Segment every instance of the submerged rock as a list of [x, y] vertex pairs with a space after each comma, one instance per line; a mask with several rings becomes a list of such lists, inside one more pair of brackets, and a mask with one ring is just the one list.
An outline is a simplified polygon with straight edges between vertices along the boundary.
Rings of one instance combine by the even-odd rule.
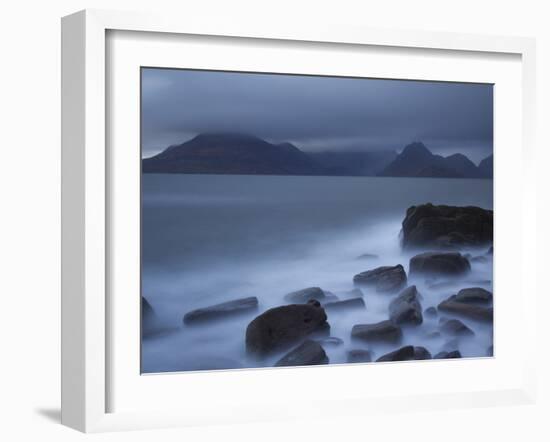
[[368, 342], [398, 342], [402, 337], [402, 331], [400, 327], [389, 320], [386, 320], [381, 322], [372, 324], [359, 324], [353, 326], [351, 334], [352, 338], [359, 339]]
[[472, 319], [489, 322], [493, 322], [493, 308], [472, 303], [460, 302], [456, 300], [457, 295], [454, 295], [449, 298], [438, 305], [438, 310], [459, 315]]
[[379, 256], [375, 254], [365, 253], [360, 255], [355, 259], [362, 260], [371, 260], [378, 259], [379, 257]]
[[353, 298], [340, 301], [331, 302], [324, 304], [324, 308], [329, 312], [334, 311], [344, 311], [358, 309], [362, 309], [366, 308], [364, 299], [362, 298]]
[[386, 354], [377, 359], [376, 362], [404, 361], [410, 360], [414, 360], [415, 356], [415, 348], [410, 345], [408, 346], [404, 346], [399, 349]]
[[487, 250], [486, 254], [489, 255], [493, 255], [494, 251], [493, 246], [492, 246]]
[[447, 359], [458, 358], [462, 358], [460, 351], [456, 350], [452, 351], [443, 351], [436, 354], [433, 358], [434, 359]]
[[408, 248], [421, 247], [452, 248], [466, 246], [480, 246], [493, 242], [493, 211], [471, 206], [461, 207], [457, 206], [435, 205], [429, 203], [421, 205], [409, 207], [406, 212], [406, 216], [402, 223], [402, 229], [403, 247]]
[[141, 315], [142, 313], [141, 330], [142, 338], [145, 339], [157, 337], [178, 331], [178, 328], [171, 326], [167, 326], [162, 322], [149, 302], [143, 295], [141, 298]]
[[310, 300], [316, 300], [320, 302], [325, 301], [326, 296], [324, 291], [319, 287], [309, 287], [304, 289], [303, 289], [289, 293], [284, 296], [284, 300], [291, 303], [298, 304], [306, 304]]
[[316, 341], [320, 344], [328, 346], [339, 346], [343, 344], [344, 344], [344, 342], [341, 338], [335, 337], [327, 337]]
[[401, 264], [394, 266], [384, 266], [360, 273], [354, 276], [353, 280], [355, 284], [373, 287], [379, 292], [394, 292], [404, 287], [407, 281], [407, 277], [403, 267]]
[[275, 365], [279, 367], [284, 366], [293, 366], [316, 365], [327, 364], [329, 363], [329, 359], [321, 345], [313, 340], [307, 340], [292, 350], [278, 361]]
[[431, 306], [424, 310], [424, 314], [427, 316], [433, 317], [437, 316], [437, 309], [433, 306]]
[[390, 319], [396, 324], [408, 324], [419, 325], [423, 322], [422, 309], [419, 300], [419, 294], [415, 286], [413, 285], [402, 291], [389, 305], [389, 311]]
[[372, 355], [371, 351], [367, 350], [359, 349], [354, 349], [347, 352], [347, 362], [350, 363], [361, 363], [372, 362]]
[[469, 261], [459, 253], [453, 252], [425, 252], [412, 257], [410, 261], [410, 275], [427, 275], [460, 276], [468, 273], [471, 269]]
[[455, 336], [473, 336], [474, 332], [461, 321], [457, 319], [450, 319], [442, 322], [440, 326], [441, 329], [444, 333]]
[[246, 330], [246, 347], [248, 352], [259, 355], [265, 355], [271, 352], [289, 347], [304, 338], [318, 332], [330, 331], [325, 311], [317, 301], [306, 304], [297, 304], [287, 305], [270, 309], [255, 318], [248, 326]]
[[477, 304], [488, 305], [492, 303], [493, 299], [493, 294], [489, 291], [479, 287], [473, 287], [471, 288], [466, 288], [459, 291], [454, 299], [457, 302], [472, 304]]
[[238, 315], [256, 310], [258, 307], [258, 299], [255, 297], [247, 297], [226, 302], [198, 309], [191, 311], [184, 315], [183, 320], [184, 324], [192, 324], [205, 321], [221, 319]]

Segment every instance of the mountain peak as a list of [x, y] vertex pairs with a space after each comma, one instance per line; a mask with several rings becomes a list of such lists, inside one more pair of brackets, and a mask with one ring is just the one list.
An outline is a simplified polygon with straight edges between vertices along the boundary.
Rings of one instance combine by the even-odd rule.
[[432, 154], [428, 148], [421, 142], [416, 141], [416, 142], [411, 143], [406, 146], [405, 147], [401, 153], [401, 155], [416, 155], [431, 156]]

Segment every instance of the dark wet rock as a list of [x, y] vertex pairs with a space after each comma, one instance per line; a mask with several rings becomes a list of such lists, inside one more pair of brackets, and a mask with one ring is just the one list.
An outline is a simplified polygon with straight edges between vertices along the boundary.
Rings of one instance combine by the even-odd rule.
[[351, 334], [352, 338], [359, 339], [368, 342], [398, 342], [402, 337], [402, 331], [400, 327], [389, 320], [386, 320], [381, 322], [372, 324], [360, 324], [353, 326]]
[[459, 253], [455, 252], [425, 252], [411, 258], [409, 270], [411, 276], [415, 275], [434, 275], [451, 276], [451, 277], [464, 275], [470, 271], [471, 269], [469, 261]]
[[344, 342], [341, 338], [335, 337], [328, 337], [321, 339], [317, 340], [318, 343], [324, 346], [339, 346], [343, 344], [344, 344]]
[[192, 324], [212, 320], [216, 320], [239, 315], [244, 313], [248, 313], [257, 310], [258, 306], [258, 299], [255, 297], [247, 297], [226, 302], [194, 310], [184, 315], [183, 320], [184, 324]]
[[342, 311], [346, 311], [358, 309], [365, 309], [365, 300], [361, 297], [353, 298], [335, 302], [331, 302], [324, 304], [324, 308], [329, 312]]
[[487, 251], [486, 254], [489, 255], [493, 255], [494, 250], [492, 245]]
[[358, 349], [354, 349], [347, 352], [347, 362], [350, 363], [360, 363], [371, 362], [372, 360], [372, 352], [368, 350]]
[[319, 287], [310, 287], [303, 289], [289, 293], [284, 296], [284, 300], [290, 303], [299, 304], [304, 304], [313, 299], [322, 302], [326, 300], [326, 295], [324, 291]]
[[443, 322], [440, 327], [441, 331], [447, 334], [455, 336], [473, 336], [474, 332], [461, 321], [457, 319], [450, 319]]
[[432, 359], [432, 355], [431, 354], [425, 347], [417, 346], [415, 347], [414, 348], [414, 360], [425, 360]]
[[378, 259], [379, 257], [379, 256], [375, 254], [366, 253], [361, 255], [360, 255], [355, 259], [362, 260], [371, 260]]
[[364, 286], [373, 287], [379, 292], [394, 292], [399, 290], [404, 287], [407, 281], [407, 277], [403, 267], [401, 264], [394, 266], [384, 266], [360, 273], [354, 276], [353, 280], [355, 284]]
[[386, 354], [377, 359], [376, 362], [404, 361], [411, 360], [415, 360], [415, 347], [408, 345], [410, 346], [404, 346], [399, 349]]
[[296, 343], [307, 336], [313, 336], [317, 333], [330, 333], [330, 327], [326, 321], [327, 317], [325, 311], [317, 301], [307, 304], [297, 304], [287, 305], [270, 309], [255, 318], [248, 326], [246, 332], [246, 347], [248, 352], [260, 355], [264, 355], [274, 351], [286, 348]]
[[492, 322], [493, 320], [493, 308], [475, 304], [456, 301], [456, 295], [454, 295], [449, 298], [438, 305], [438, 310], [441, 311], [454, 314], [481, 321]]
[[415, 285], [413, 285], [402, 291], [389, 305], [389, 311], [390, 319], [396, 324], [408, 324], [419, 325], [423, 322], [422, 309], [418, 297], [418, 292]]
[[282, 357], [275, 365], [279, 367], [286, 366], [320, 365], [329, 363], [329, 359], [321, 345], [313, 340], [307, 340]]
[[433, 358], [434, 359], [445, 359], [462, 358], [460, 351], [456, 350], [452, 351], [443, 351], [436, 354]]
[[437, 310], [435, 307], [431, 306], [424, 310], [424, 313], [426, 316], [433, 317], [437, 316]]
[[455, 297], [453, 301], [471, 304], [491, 305], [493, 299], [493, 294], [489, 291], [479, 287], [474, 287], [470, 288], [466, 288], [459, 291]]
[[406, 212], [406, 216], [402, 223], [403, 247], [408, 248], [421, 247], [450, 248], [466, 246], [478, 246], [491, 243], [493, 239], [493, 211], [471, 206], [462, 207], [441, 205], [436, 206], [429, 203], [421, 205], [409, 207]]
[[492, 345], [489, 347], [488, 348], [486, 352], [486, 355], [492, 357], [494, 354], [494, 346]]

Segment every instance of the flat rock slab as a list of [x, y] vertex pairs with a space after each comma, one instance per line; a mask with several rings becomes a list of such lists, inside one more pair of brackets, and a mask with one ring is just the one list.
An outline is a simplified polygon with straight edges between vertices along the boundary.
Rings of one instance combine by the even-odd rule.
[[223, 319], [229, 317], [253, 311], [258, 308], [258, 299], [255, 297], [247, 297], [226, 302], [198, 309], [191, 311], [184, 315], [183, 320], [184, 324], [194, 324], [206, 321]]
[[284, 300], [291, 303], [300, 304], [305, 304], [311, 300], [316, 300], [320, 302], [325, 301], [326, 295], [324, 291], [319, 287], [309, 287], [304, 289], [303, 289], [289, 293], [284, 296]]
[[467, 258], [456, 252], [427, 252], [416, 255], [410, 259], [410, 276], [425, 275], [433, 276], [433, 275], [450, 277], [461, 276], [470, 272], [471, 268], [470, 264]]
[[389, 305], [389, 310], [390, 320], [397, 324], [405, 324], [420, 325], [423, 321], [422, 308], [419, 299], [419, 295], [416, 286], [410, 286], [401, 292]]
[[329, 312], [340, 311], [346, 311], [358, 309], [365, 309], [366, 307], [364, 299], [361, 297], [339, 301], [331, 302], [324, 304], [324, 308]]
[[461, 321], [457, 319], [448, 319], [450, 320], [445, 320], [441, 323], [440, 327], [441, 331], [449, 335], [456, 336], [474, 336], [475, 333], [467, 326]]
[[361, 363], [372, 362], [372, 352], [368, 350], [358, 349], [354, 349], [347, 352], [347, 362], [350, 363]]
[[292, 304], [270, 309], [255, 318], [248, 326], [246, 330], [246, 348], [249, 353], [263, 355], [288, 347], [316, 332], [321, 333], [330, 332], [325, 311], [317, 301], [306, 304]]
[[275, 365], [276, 367], [289, 366], [297, 366], [320, 365], [329, 363], [329, 359], [321, 345], [313, 340], [307, 340], [300, 345], [292, 350], [280, 359]]
[[455, 301], [464, 303], [473, 304], [490, 305], [493, 300], [493, 294], [489, 291], [480, 287], [473, 287], [469, 288], [466, 288], [459, 291], [454, 299]]
[[493, 322], [493, 307], [487, 307], [475, 304], [460, 302], [456, 301], [456, 295], [454, 295], [442, 302], [438, 306], [438, 310], [441, 311], [451, 313], [473, 319], [486, 322]]
[[423, 247], [444, 248], [453, 248], [465, 246], [478, 246], [489, 244], [493, 241], [493, 211], [473, 206], [458, 206], [434, 205], [429, 203], [421, 205], [409, 207], [402, 223], [403, 247], [408, 248]]
[[353, 280], [355, 284], [375, 288], [377, 292], [387, 292], [391, 293], [399, 290], [405, 286], [407, 281], [407, 276], [402, 265], [399, 264], [395, 266], [384, 266], [380, 267], [360, 273], [354, 276]]
[[352, 338], [353, 338], [368, 342], [398, 342], [402, 337], [402, 329], [391, 321], [387, 320], [378, 323], [370, 324], [360, 324], [353, 326], [351, 334]]

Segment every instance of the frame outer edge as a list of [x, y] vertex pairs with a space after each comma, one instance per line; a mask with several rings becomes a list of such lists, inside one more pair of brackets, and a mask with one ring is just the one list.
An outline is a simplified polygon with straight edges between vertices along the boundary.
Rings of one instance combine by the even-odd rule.
[[83, 431], [85, 426], [85, 378], [86, 374], [85, 345], [85, 322], [84, 259], [85, 249], [84, 240], [85, 230], [84, 191], [85, 111], [85, 14], [80, 12], [62, 19], [61, 39], [62, 47], [61, 76], [62, 90], [61, 97], [62, 137], [61, 160], [62, 173], [61, 186], [61, 210], [62, 214], [61, 241], [61, 313], [62, 319], [61, 334], [61, 424]]

